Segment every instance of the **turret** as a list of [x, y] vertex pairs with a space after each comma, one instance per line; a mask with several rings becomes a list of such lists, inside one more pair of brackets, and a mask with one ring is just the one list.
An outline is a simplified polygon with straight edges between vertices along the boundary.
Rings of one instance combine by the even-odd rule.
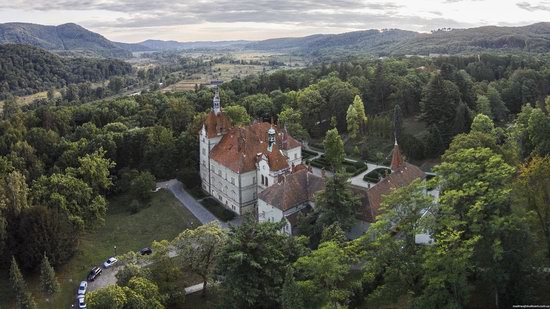
[[213, 99], [213, 111], [217, 116], [221, 111], [221, 106], [219, 93], [219, 89], [216, 87], [215, 95]]
[[274, 144], [275, 144], [276, 136], [276, 132], [272, 126], [271, 126], [269, 130], [268, 131], [268, 151], [271, 152]]

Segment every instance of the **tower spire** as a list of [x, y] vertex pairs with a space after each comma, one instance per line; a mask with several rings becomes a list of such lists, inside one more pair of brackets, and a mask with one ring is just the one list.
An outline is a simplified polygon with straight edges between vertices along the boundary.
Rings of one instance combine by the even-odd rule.
[[395, 138], [394, 148], [393, 149], [392, 153], [391, 170], [394, 171], [398, 169], [403, 166], [404, 166], [405, 163], [403, 159], [397, 142], [397, 138]]
[[217, 116], [221, 111], [221, 106], [219, 93], [219, 89], [216, 85], [215, 94], [213, 100], [213, 111]]

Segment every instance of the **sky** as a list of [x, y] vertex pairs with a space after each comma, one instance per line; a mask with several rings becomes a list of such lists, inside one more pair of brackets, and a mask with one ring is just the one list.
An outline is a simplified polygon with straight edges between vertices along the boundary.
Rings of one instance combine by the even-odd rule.
[[321, 33], [340, 33], [357, 30], [395, 28], [424, 32], [440, 28], [467, 28], [487, 25], [510, 26], [520, 26], [550, 20], [550, 0], [393, 0], [389, 1], [367, 0], [194, 0], [0, 0], [0, 22], [27, 22], [51, 25], [74, 22], [115, 41], [128, 42], [137, 42], [149, 39], [188, 41], [257, 40], [280, 37], [293, 37]]

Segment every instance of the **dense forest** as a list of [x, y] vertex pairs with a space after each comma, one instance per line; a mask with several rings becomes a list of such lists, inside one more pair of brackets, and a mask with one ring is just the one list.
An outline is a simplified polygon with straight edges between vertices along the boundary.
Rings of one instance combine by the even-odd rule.
[[[220, 308], [356, 308], [390, 306], [429, 308], [497, 307], [548, 302], [549, 229], [550, 125], [550, 60], [546, 55], [485, 55], [466, 57], [368, 59], [359, 58], [231, 80], [221, 86], [222, 109], [235, 125], [250, 123], [251, 119], [274, 119], [294, 135], [341, 157], [347, 155], [383, 163], [396, 137], [409, 160], [437, 159], [436, 176], [430, 183], [416, 182], [385, 197], [384, 210], [365, 236], [349, 242], [344, 235], [353, 223], [357, 201], [337, 160], [328, 156], [336, 175], [327, 182], [327, 190], [316, 199], [318, 207], [300, 222], [300, 237], [289, 237], [280, 233], [281, 223], [258, 224], [252, 219], [228, 231], [212, 224], [184, 232], [174, 239], [155, 243], [151, 268], [140, 268], [134, 255], [121, 257], [125, 264], [116, 284], [89, 294], [87, 300], [89, 308], [185, 308], [186, 297], [175, 287], [182, 269], [189, 270], [208, 281], [223, 279], [215, 290]], [[22, 283], [19, 267], [27, 273], [38, 272], [44, 264], [63, 265], [75, 254], [80, 237], [106, 220], [107, 197], [126, 192], [136, 197], [136, 208], [144, 207], [142, 194], [155, 187], [155, 179], [179, 178], [189, 191], [198, 191], [198, 132], [214, 97], [211, 88], [179, 93], [145, 92], [139, 95], [84, 103], [54, 96], [21, 110], [13, 99], [4, 107], [0, 128], [0, 195], [5, 203], [0, 206], [0, 253], [6, 269], [11, 262], [10, 273], [18, 305], [33, 309], [33, 299]], [[435, 243], [430, 246], [415, 245], [414, 234], [420, 229], [430, 230]], [[437, 205], [424, 192], [427, 186], [442, 189]], [[169, 247], [186, 257], [181, 265], [168, 258]], [[420, 224], [421, 211], [432, 206], [431, 219]], [[421, 125], [417, 131], [407, 130], [406, 121]]]
[[86, 82], [96, 82], [105, 80], [117, 75], [126, 75], [132, 72], [132, 66], [124, 61], [109, 59], [79, 58], [63, 58], [39, 48], [26, 45], [18, 45], [9, 44], [0, 46], [0, 52], [2, 56], [0, 60], [0, 98], [5, 98], [8, 93], [19, 96], [26, 95], [55, 88], [61, 88], [71, 84]]

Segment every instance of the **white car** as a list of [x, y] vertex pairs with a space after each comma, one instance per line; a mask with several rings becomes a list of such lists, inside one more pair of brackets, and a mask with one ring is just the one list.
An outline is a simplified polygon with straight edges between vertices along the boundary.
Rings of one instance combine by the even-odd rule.
[[84, 309], [86, 308], [85, 297], [84, 295], [79, 295], [77, 298], [78, 308], [80, 309]]
[[78, 289], [78, 295], [85, 295], [87, 290], [87, 281], [81, 281], [81, 282]]
[[106, 269], [111, 267], [119, 260], [114, 257], [110, 257], [108, 260], [103, 263], [104, 268], [106, 268]]

